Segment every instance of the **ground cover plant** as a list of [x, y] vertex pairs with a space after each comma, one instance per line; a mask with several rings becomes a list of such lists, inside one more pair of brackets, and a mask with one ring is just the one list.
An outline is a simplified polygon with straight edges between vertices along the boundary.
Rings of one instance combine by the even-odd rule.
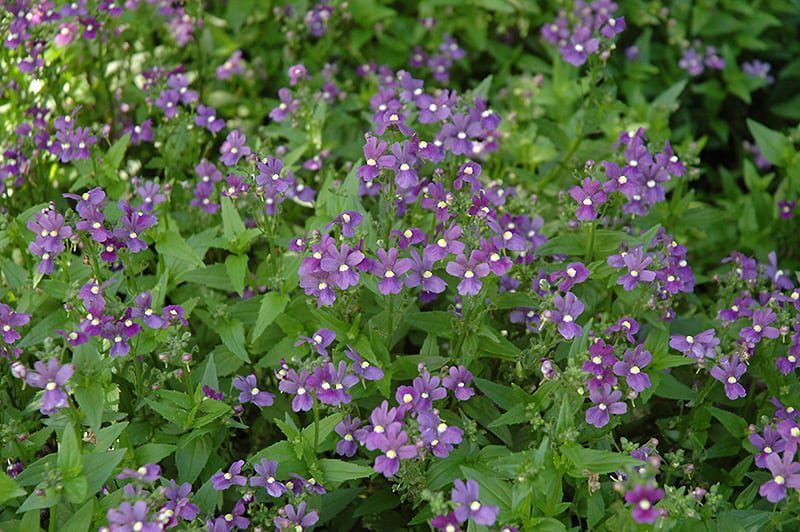
[[663, 1], [389, 0], [304, 1], [2, 0], [0, 19], [0, 423], [0, 529], [9, 531], [302, 530], [796, 530], [800, 524], [800, 274], [797, 198], [800, 193], [800, 5], [790, 0]]

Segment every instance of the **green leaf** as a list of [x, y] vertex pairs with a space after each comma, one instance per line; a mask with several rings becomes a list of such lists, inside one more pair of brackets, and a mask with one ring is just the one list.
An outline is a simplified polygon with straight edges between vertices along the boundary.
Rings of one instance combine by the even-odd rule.
[[671, 86], [653, 100], [653, 106], [660, 106], [670, 108], [676, 104], [687, 83], [687, 79], [684, 79]]
[[319, 464], [324, 476], [325, 482], [335, 484], [350, 480], [368, 477], [374, 473], [373, 468], [337, 459], [320, 459]]
[[87, 496], [92, 496], [98, 492], [108, 480], [115, 467], [121, 462], [127, 451], [126, 447], [112, 451], [88, 454], [84, 456], [83, 476], [87, 479]]
[[86, 415], [86, 421], [92, 429], [96, 431], [101, 426], [105, 399], [105, 393], [102, 384], [95, 380], [91, 380], [88, 386], [79, 386], [74, 389], [74, 393], [81, 410]]
[[10, 478], [5, 472], [0, 470], [0, 505], [11, 499], [25, 495], [26, 491], [17, 485], [16, 481]]
[[670, 374], [660, 375], [660, 380], [654, 393], [658, 396], [670, 399], [679, 400], [691, 401], [697, 398], [696, 392], [684, 384], [678, 381], [675, 377]]
[[269, 292], [262, 297], [256, 322], [251, 334], [251, 343], [255, 342], [272, 322], [284, 311], [289, 301], [288, 296], [275, 292]]
[[209, 458], [211, 448], [210, 439], [207, 435], [202, 436], [189, 439], [184, 443], [179, 445], [176, 452], [176, 465], [178, 470], [179, 482], [187, 482], [194, 483], [205, 466]]
[[121, 137], [111, 146], [106, 154], [104, 162], [107, 168], [115, 171], [119, 169], [130, 141], [131, 133], [127, 133]]
[[243, 295], [246, 282], [246, 276], [248, 272], [248, 255], [227, 255], [225, 262], [226, 271], [234, 289], [241, 298]]
[[572, 476], [579, 477], [585, 476], [583, 471], [588, 470], [593, 473], [603, 474], [610, 473], [625, 468], [626, 466], [641, 465], [641, 461], [629, 455], [608, 451], [584, 448], [577, 444], [569, 444], [562, 447], [561, 450], [566, 457], [573, 463], [575, 469], [571, 472]]
[[520, 389], [502, 385], [482, 378], [475, 378], [474, 381], [477, 387], [496, 404], [505, 410], [510, 410], [516, 406], [529, 401], [530, 396], [524, 391]]
[[245, 345], [245, 334], [243, 324], [237, 320], [233, 320], [217, 325], [216, 330], [220, 336], [225, 346], [236, 356], [248, 364], [250, 361]]
[[183, 237], [176, 232], [172, 231], [168, 231], [158, 236], [156, 248], [159, 253], [164, 256], [192, 268], [200, 268], [204, 266], [202, 258], [186, 241]]
[[405, 322], [419, 329], [434, 335], [441, 336], [450, 337], [452, 333], [452, 326], [453, 316], [446, 312], [442, 311], [431, 311], [427, 312], [416, 312], [407, 314], [403, 317]]
[[158, 443], [148, 443], [136, 448], [134, 454], [136, 464], [157, 463], [171, 454], [175, 451], [176, 446], [172, 444]]
[[63, 478], [71, 478], [75, 477], [81, 473], [83, 462], [81, 452], [73, 426], [69, 423], [63, 430], [58, 447], [58, 456], [57, 463]]
[[93, 514], [95, 499], [91, 498], [83, 507], [73, 513], [73, 515], [60, 527], [66, 532], [85, 532], [90, 530]]
[[66, 479], [62, 481], [63, 488], [66, 500], [72, 503], [80, 503], [86, 499], [88, 488], [88, 484], [86, 478], [83, 476], [77, 476], [77, 477]]
[[792, 147], [790, 139], [784, 135], [748, 118], [747, 125], [761, 152], [768, 161], [777, 166], [784, 166], [788, 160]]
[[710, 406], [706, 406], [706, 410], [723, 425], [728, 432], [733, 436], [744, 439], [748, 434], [748, 422], [741, 417], [731, 412]]
[[[335, 427], [342, 419], [344, 415], [340, 413], [332, 414], [320, 420], [318, 427], [318, 435], [320, 444], [334, 431]], [[314, 425], [312, 424], [302, 430], [302, 436], [313, 446], [315, 432]]]
[[230, 243], [234, 242], [241, 234], [245, 232], [246, 227], [238, 211], [229, 197], [224, 196], [220, 198], [223, 226], [223, 231], [225, 239]]

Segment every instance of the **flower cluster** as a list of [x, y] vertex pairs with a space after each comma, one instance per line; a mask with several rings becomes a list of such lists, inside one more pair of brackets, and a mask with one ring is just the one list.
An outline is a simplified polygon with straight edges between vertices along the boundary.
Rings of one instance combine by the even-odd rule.
[[687, 72], [690, 76], [695, 77], [701, 75], [706, 68], [714, 70], [723, 70], [725, 67], [725, 62], [723, 58], [718, 55], [716, 48], [712, 46], [708, 46], [702, 51], [702, 47], [699, 43], [694, 46], [685, 49], [678, 63], [679, 67]]
[[640, 129], [620, 132], [618, 144], [625, 147], [622, 153], [623, 162], [602, 161], [606, 180], [602, 185], [602, 193], [595, 181], [584, 182], [582, 194], [572, 196], [584, 207], [590, 207], [592, 210], [578, 209], [578, 219], [592, 219], [597, 216], [587, 216], [597, 207], [593, 202], [602, 203], [613, 193], [617, 193], [624, 198], [623, 213], [634, 215], [645, 215], [656, 204], [665, 200], [666, 191], [665, 186], [674, 177], [682, 177], [686, 171], [685, 167], [673, 150], [669, 140], [665, 142], [663, 150], [659, 152], [651, 151], [647, 145], [648, 140], [644, 129]]
[[800, 441], [800, 416], [795, 408], [791, 406], [785, 406], [774, 397], [772, 401], [775, 407], [775, 412], [768, 424], [764, 426], [760, 434], [753, 430], [749, 437], [749, 441], [756, 450], [755, 461], [756, 466], [769, 471], [771, 478], [760, 486], [759, 494], [771, 503], [776, 503], [785, 498], [790, 488], [800, 492], [800, 464], [794, 460]]
[[588, 3], [582, 0], [575, 0], [572, 14], [569, 17], [566, 11], [560, 11], [557, 18], [541, 27], [541, 35], [548, 42], [558, 47], [559, 52], [564, 60], [575, 66], [582, 66], [589, 57], [599, 52], [602, 44], [607, 49], [600, 53], [603, 60], [607, 59], [614, 47], [613, 39], [624, 31], [626, 25], [624, 17], [616, 16], [617, 4], [610, 0], [596, 0]]

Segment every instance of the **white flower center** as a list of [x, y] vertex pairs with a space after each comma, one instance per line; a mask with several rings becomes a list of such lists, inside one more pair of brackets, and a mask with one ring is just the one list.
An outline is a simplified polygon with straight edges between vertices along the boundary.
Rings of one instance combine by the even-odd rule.
[[731, 376], [729, 377], [728, 377], [727, 381], [729, 384], [733, 384], [737, 382], [737, 381], [736, 377], [732, 376]]

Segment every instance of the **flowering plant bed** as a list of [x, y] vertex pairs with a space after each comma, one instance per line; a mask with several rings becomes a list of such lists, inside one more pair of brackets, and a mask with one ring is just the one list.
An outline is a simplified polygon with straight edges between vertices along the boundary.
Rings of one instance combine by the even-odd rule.
[[800, 321], [800, 260], [796, 213], [800, 183], [799, 12], [784, 0], [706, 2], [476, 0], [229, 2], [3, 0], [0, 64], [0, 457], [0, 530], [68, 530], [500, 530], [635, 529], [796, 530], [800, 516]]

